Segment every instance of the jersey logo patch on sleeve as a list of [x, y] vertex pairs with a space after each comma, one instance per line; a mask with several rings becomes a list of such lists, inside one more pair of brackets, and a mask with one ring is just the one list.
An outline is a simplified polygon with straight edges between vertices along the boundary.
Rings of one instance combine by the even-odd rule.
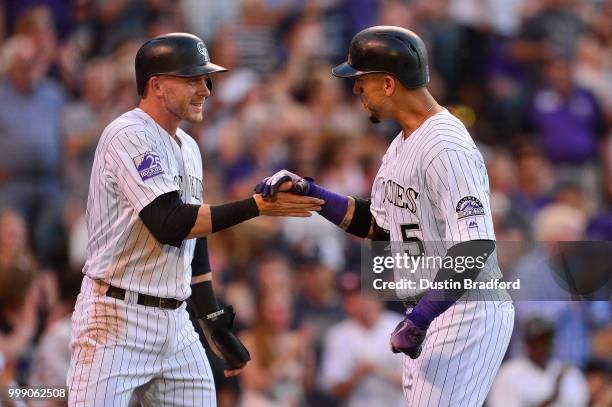
[[164, 173], [163, 169], [161, 165], [161, 161], [157, 153], [152, 151], [148, 151], [148, 152], [132, 158], [134, 163], [141, 178], [144, 181], [157, 175]]
[[471, 196], [466, 196], [461, 199], [457, 204], [456, 211], [458, 215], [458, 219], [466, 218], [471, 216], [484, 215], [484, 208], [482, 204], [478, 198]]

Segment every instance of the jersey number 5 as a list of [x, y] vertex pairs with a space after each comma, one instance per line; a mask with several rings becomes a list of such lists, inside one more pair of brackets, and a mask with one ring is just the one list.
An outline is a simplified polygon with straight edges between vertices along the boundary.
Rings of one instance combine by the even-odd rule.
[[425, 254], [425, 249], [422, 240], [412, 234], [417, 230], [421, 230], [418, 223], [413, 224], [400, 224], [401, 235], [403, 242], [403, 247], [410, 256], [421, 256]]

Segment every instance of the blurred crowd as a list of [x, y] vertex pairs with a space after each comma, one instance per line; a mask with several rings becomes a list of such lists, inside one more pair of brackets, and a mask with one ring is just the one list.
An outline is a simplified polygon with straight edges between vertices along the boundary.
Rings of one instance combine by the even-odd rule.
[[[421, 35], [429, 49], [432, 95], [465, 123], [481, 150], [488, 166], [495, 231], [498, 241], [523, 242], [520, 252], [500, 259], [503, 270], [526, 273], [538, 265], [532, 241], [612, 240], [612, 0], [1, 0], [0, 5], [0, 389], [10, 384], [64, 386], [69, 356], [70, 315], [79, 287], [86, 246], [85, 206], [94, 152], [102, 129], [117, 116], [138, 104], [133, 67], [136, 50], [149, 37], [172, 31], [188, 31], [203, 37], [213, 61], [231, 70], [215, 76], [203, 123], [183, 125], [199, 144], [204, 159], [204, 199], [212, 204], [248, 197], [258, 180], [285, 167], [340, 193], [366, 198], [388, 142], [400, 131], [393, 122], [373, 126], [350, 91], [352, 83], [332, 77], [331, 67], [345, 59], [351, 36], [367, 26], [385, 24], [406, 27]], [[217, 295], [236, 309], [242, 336], [254, 361], [237, 380], [217, 379], [219, 405], [271, 406], [402, 405], [401, 358], [388, 352], [388, 335], [401, 316], [400, 304], [379, 302], [359, 295], [360, 243], [317, 215], [306, 220], [259, 218], [209, 237], [209, 248]], [[610, 297], [594, 301], [518, 303], [515, 338], [488, 403], [491, 407], [539, 405], [552, 398], [571, 406], [612, 406], [612, 333]], [[525, 394], [529, 385], [543, 390]]]

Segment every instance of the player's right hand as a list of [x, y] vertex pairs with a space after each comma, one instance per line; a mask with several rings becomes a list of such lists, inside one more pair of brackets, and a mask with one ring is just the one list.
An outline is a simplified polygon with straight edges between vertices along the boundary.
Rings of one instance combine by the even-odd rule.
[[422, 345], [426, 336], [427, 330], [418, 327], [406, 316], [396, 327], [391, 335], [390, 342], [390, 346], [393, 353], [403, 353], [414, 359], [418, 358], [422, 350]]
[[271, 199], [265, 199], [259, 194], [253, 195], [259, 210], [259, 215], [276, 216], [283, 216], [306, 217], [311, 216], [311, 211], [321, 211], [321, 206], [326, 202], [321, 199], [284, 192], [277, 192], [275, 198]]
[[289, 171], [283, 169], [271, 176], [265, 178], [255, 186], [255, 192], [259, 193], [265, 198], [276, 196], [279, 191], [288, 191], [295, 194], [302, 195], [308, 195], [309, 185], [309, 179], [300, 177], [300, 176]]

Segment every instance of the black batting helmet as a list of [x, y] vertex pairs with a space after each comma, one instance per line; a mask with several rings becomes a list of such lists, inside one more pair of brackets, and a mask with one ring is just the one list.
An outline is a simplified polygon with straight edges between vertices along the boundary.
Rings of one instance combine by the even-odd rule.
[[362, 30], [354, 36], [351, 42], [347, 61], [333, 68], [332, 73], [339, 77], [352, 77], [370, 73], [385, 73], [393, 75], [408, 89], [415, 89], [425, 86], [429, 81], [429, 72], [426, 47], [423, 42], [414, 32], [400, 27], [390, 26], [376, 26]]
[[138, 94], [142, 96], [149, 78], [155, 75], [167, 75], [185, 77], [192, 77], [217, 72], [228, 71], [224, 67], [211, 63], [206, 46], [200, 38], [188, 33], [168, 33], [146, 41], [137, 52], [135, 60], [135, 68]]

